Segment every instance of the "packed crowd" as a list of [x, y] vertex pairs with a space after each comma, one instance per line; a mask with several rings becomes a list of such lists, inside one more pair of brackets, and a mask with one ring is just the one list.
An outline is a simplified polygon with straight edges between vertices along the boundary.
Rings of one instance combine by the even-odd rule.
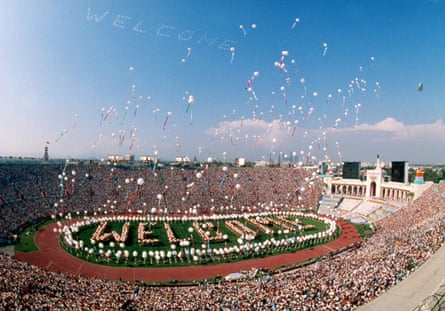
[[[267, 277], [254, 278], [232, 282], [202, 283], [192, 286], [168, 287], [155, 287], [142, 284], [103, 280], [49, 272], [18, 261], [7, 255], [1, 255], [0, 289], [2, 293], [0, 308], [18, 310], [115, 310], [120, 309], [155, 310], [351, 310], [370, 301], [405, 278], [417, 267], [425, 262], [444, 243], [445, 221], [445, 182], [431, 187], [420, 197], [402, 209], [375, 224], [375, 233], [366, 239], [361, 245], [330, 257], [322, 258], [311, 264]], [[318, 202], [317, 191], [321, 190], [320, 185], [312, 180], [311, 172], [286, 169], [266, 169], [224, 170], [220, 168], [202, 172], [202, 176], [196, 178], [196, 171], [183, 171], [179, 174], [169, 172], [163, 174], [163, 185], [156, 186], [148, 171], [119, 172], [119, 181], [139, 173], [145, 180], [142, 189], [142, 197], [151, 205], [162, 206], [155, 200], [148, 202], [152, 194], [155, 199], [158, 192], [168, 186], [167, 209], [175, 202], [184, 203], [183, 197], [189, 193], [185, 201], [195, 205], [200, 204], [197, 212], [209, 212], [206, 202], [232, 209], [241, 201], [245, 208], [286, 208], [286, 204], [307, 207]], [[99, 205], [94, 205], [100, 199], [106, 199], [116, 188], [113, 182], [104, 182], [108, 178], [113, 180], [113, 174], [100, 174], [95, 169], [93, 180], [99, 181], [94, 196], [71, 194], [71, 199], [64, 198], [66, 211], [76, 212], [75, 204], [82, 204], [81, 212], [89, 205], [98, 212]], [[26, 209], [28, 205], [20, 200], [28, 200], [26, 198], [0, 205], [2, 234], [7, 233], [29, 217], [39, 216], [44, 211], [52, 213], [54, 206], [48, 203], [48, 209], [39, 210], [37, 203], [29, 202], [33, 212], [20, 211], [16, 220], [14, 216], [14, 208]], [[39, 188], [38, 184], [27, 185], [31, 180], [11, 169], [6, 172], [1, 169], [2, 197], [7, 197], [6, 193], [16, 188], [8, 183], [13, 182], [28, 191]], [[46, 180], [47, 192], [58, 190], [57, 174], [43, 176], [32, 174], [39, 180]], [[232, 188], [223, 188], [228, 183], [236, 184], [235, 178], [241, 186], [232, 203], [232, 208], [228, 202]], [[174, 212], [193, 212], [194, 207], [189, 205]], [[256, 190], [256, 194], [241, 194], [242, 189]], [[125, 194], [126, 188], [119, 190], [118, 198]], [[254, 205], [260, 199], [268, 205]], [[5, 188], [4, 178], [11, 176]], [[126, 206], [129, 199], [120, 201], [116, 200]], [[88, 193], [80, 187], [78, 194]], [[206, 201], [207, 195], [214, 201]], [[171, 182], [166, 183], [170, 174]], [[309, 192], [309, 183], [313, 189]], [[203, 200], [199, 201], [199, 194]]]
[[144, 167], [117, 167], [105, 164], [81, 165], [67, 163], [56, 165], [0, 165], [0, 238], [12, 240], [13, 234], [29, 223], [52, 215], [84, 213], [111, 214], [131, 211], [138, 213], [164, 215], [168, 214], [183, 215], [255, 212], [274, 209], [285, 209], [290, 207], [315, 208], [313, 203], [319, 200], [321, 192], [321, 183], [312, 175], [312, 171], [306, 170], [273, 169], [264, 167], [248, 169], [223, 166], [200, 166], [186, 169], [175, 167], [162, 168]]

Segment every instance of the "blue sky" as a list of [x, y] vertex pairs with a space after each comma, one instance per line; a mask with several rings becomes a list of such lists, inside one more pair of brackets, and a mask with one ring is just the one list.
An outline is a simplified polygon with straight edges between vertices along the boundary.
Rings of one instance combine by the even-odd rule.
[[157, 155], [166, 160], [185, 155], [203, 160], [209, 157], [230, 160], [242, 156], [252, 161], [294, 157], [299, 160], [374, 161], [377, 153], [384, 161], [406, 160], [412, 163], [445, 163], [444, 87], [445, 77], [445, 1], [437, 1], [113, 1], [8, 1], [2, 1], [0, 13], [0, 78], [1, 136], [0, 155], [42, 156], [44, 146], [48, 146], [52, 158], [101, 158], [111, 154]]

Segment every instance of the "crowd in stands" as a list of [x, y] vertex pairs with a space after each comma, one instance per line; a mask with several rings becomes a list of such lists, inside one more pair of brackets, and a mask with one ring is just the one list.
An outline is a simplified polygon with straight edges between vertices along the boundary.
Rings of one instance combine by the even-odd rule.
[[[0, 254], [0, 292], [0, 309], [13, 310], [153, 310], [350, 310], [368, 302], [403, 280], [417, 267], [425, 262], [444, 243], [445, 221], [445, 182], [432, 186], [419, 198], [375, 224], [375, 233], [367, 238], [361, 245], [331, 256], [321, 258], [314, 263], [266, 277], [182, 286], [167, 286], [157, 287], [131, 282], [112, 281], [51, 272], [17, 261], [11, 255]], [[255, 168], [243, 169], [201, 168], [197, 170], [168, 169], [156, 170], [146, 168], [134, 170], [105, 167], [68, 167], [1, 167], [0, 172], [0, 228], [2, 238], [10, 238], [25, 224], [56, 212], [72, 213], [88, 211], [97, 213], [156, 208], [164, 213], [226, 213], [275, 208], [315, 208], [322, 192], [322, 185], [309, 171], [285, 168]], [[58, 176], [64, 171], [68, 177], [62, 187]], [[143, 178], [144, 182], [137, 183], [138, 178]], [[59, 201], [63, 193], [63, 202]]]
[[257, 168], [247, 169], [222, 166], [187, 168], [170, 167], [161, 169], [150, 167], [127, 167], [121, 168], [110, 165], [75, 165], [70, 163], [59, 165], [0, 165], [0, 238], [12, 239], [12, 233], [18, 231], [24, 225], [43, 217], [49, 217], [53, 214], [98, 213], [118, 213], [131, 211], [145, 213], [185, 215], [221, 213], [239, 213], [260, 211], [266, 209], [284, 209], [289, 207], [314, 208], [313, 202], [320, 198], [321, 187], [312, 176], [312, 171], [304, 170], [291, 170], [283, 168]]

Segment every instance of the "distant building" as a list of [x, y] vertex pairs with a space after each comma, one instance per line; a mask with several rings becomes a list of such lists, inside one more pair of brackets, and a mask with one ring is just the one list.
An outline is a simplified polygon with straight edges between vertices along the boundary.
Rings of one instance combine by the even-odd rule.
[[[327, 176], [324, 179], [326, 194], [332, 195], [347, 196], [364, 197], [369, 199], [374, 198], [393, 201], [407, 201], [418, 197], [433, 183], [421, 183], [421, 175], [419, 171], [417, 178], [417, 182], [411, 184], [403, 182], [388, 181], [386, 178], [383, 168], [385, 165], [377, 156], [377, 161], [375, 165], [375, 169], [370, 169], [366, 170], [366, 178], [362, 179], [356, 179], [334, 178]], [[400, 173], [401, 181], [405, 180], [405, 173]], [[405, 169], [406, 165], [405, 163], [399, 166]]]
[[255, 166], [260, 167], [265, 167], [269, 165], [269, 162], [268, 162], [264, 160], [259, 160], [261, 161], [257, 161], [255, 164]]
[[108, 161], [114, 163], [134, 163], [135, 159], [135, 156], [131, 154], [125, 154], [124, 156], [120, 155], [108, 155]]
[[126, 154], [125, 156], [124, 154], [123, 160], [124, 162], [133, 163], [135, 160], [135, 156], [131, 154]]
[[118, 155], [108, 155], [108, 161], [115, 163], [121, 162], [122, 160], [122, 156]]
[[235, 161], [235, 165], [239, 167], [242, 167], [246, 165], [246, 159], [241, 157], [240, 158], [236, 158]]
[[175, 160], [177, 164], [186, 164], [190, 163], [190, 158], [187, 156], [176, 156]]
[[49, 161], [48, 148], [48, 146], [45, 146], [44, 149], [43, 161]]
[[155, 163], [156, 161], [156, 157], [152, 156], [142, 156], [139, 158], [142, 163], [151, 164]]

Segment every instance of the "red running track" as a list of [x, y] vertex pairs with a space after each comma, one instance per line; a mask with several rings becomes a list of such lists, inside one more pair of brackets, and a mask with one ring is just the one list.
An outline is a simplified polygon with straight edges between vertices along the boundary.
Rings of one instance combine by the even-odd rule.
[[40, 250], [28, 253], [22, 252], [15, 252], [15, 258], [50, 271], [112, 280], [158, 282], [197, 280], [212, 278], [218, 275], [223, 276], [254, 268], [274, 269], [282, 266], [286, 266], [318, 257], [360, 241], [360, 237], [355, 227], [346, 221], [338, 220], [337, 224], [341, 227], [342, 232], [339, 238], [329, 243], [295, 252], [281, 255], [271, 256], [266, 258], [247, 260], [231, 263], [199, 266], [156, 268], [145, 268], [111, 267], [84, 261], [65, 252], [59, 244], [59, 233], [54, 233], [55, 223], [43, 228], [37, 232], [34, 240]]

